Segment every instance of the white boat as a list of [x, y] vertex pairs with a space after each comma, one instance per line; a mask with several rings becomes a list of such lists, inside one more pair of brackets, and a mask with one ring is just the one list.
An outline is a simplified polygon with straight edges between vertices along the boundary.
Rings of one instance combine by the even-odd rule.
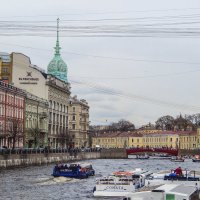
[[114, 172], [112, 176], [105, 177], [97, 179], [96, 181], [96, 185], [94, 188], [93, 192], [94, 196], [102, 197], [111, 197], [118, 196], [125, 197], [123, 196], [130, 194], [128, 193], [133, 193], [137, 191], [139, 189], [145, 186], [145, 181], [146, 177], [151, 175], [152, 173], [148, 171], [145, 171], [141, 169], [135, 169], [137, 170], [130, 171], [124, 172], [126, 171]]
[[171, 158], [171, 161], [174, 162], [184, 162], [186, 160], [184, 158], [175, 156]]
[[196, 187], [192, 185], [178, 184], [165, 184], [163, 185], [158, 187], [150, 191], [139, 192], [135, 192], [137, 193], [127, 195], [123, 200], [200, 200], [199, 195], [199, 191]]
[[200, 155], [195, 155], [192, 160], [194, 162], [200, 162]]

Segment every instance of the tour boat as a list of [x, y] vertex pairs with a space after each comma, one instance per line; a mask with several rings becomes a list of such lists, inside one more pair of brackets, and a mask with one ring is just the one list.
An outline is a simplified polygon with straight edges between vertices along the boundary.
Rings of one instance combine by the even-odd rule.
[[64, 164], [56, 165], [53, 170], [53, 174], [51, 174], [55, 177], [60, 177], [60, 176], [72, 178], [78, 178], [80, 179], [85, 178], [89, 178], [87, 177], [95, 175], [95, 172], [90, 163], [72, 163], [70, 164]]
[[141, 169], [136, 169], [132, 171], [124, 171], [114, 172], [112, 176], [105, 177], [97, 179], [96, 181], [96, 185], [94, 188], [93, 192], [95, 197], [116, 197], [114, 196], [122, 197], [126, 195], [127, 194], [136, 192], [138, 189], [144, 187], [145, 183], [145, 179], [146, 177], [151, 175], [152, 173], [148, 171], [145, 171]]
[[175, 156], [176, 157], [172, 157], [171, 160], [173, 162], [184, 162], [184, 158]]
[[200, 155], [195, 155], [193, 159], [191, 160], [194, 162], [200, 162]]
[[160, 186], [148, 191], [137, 192], [133, 194], [128, 194], [125, 198], [124, 196], [123, 200], [165, 200], [200, 200], [199, 195], [199, 191], [194, 185], [176, 184], [165, 184], [161, 186]]

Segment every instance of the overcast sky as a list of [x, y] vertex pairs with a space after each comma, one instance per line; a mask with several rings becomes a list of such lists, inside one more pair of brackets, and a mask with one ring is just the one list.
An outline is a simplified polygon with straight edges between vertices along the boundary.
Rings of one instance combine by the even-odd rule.
[[7, 0], [0, 3], [0, 52], [20, 52], [30, 57], [32, 63], [46, 70], [48, 64], [53, 56], [56, 37], [56, 19], [60, 17], [60, 36], [61, 54], [68, 67], [68, 78], [72, 88], [72, 95], [77, 94], [80, 99], [85, 98], [90, 104], [90, 120], [92, 124], [108, 124], [123, 118], [131, 121], [137, 126], [150, 122], [154, 123], [158, 117], [169, 114], [175, 117], [180, 114], [190, 114], [200, 112], [200, 94], [199, 90], [200, 64], [200, 13], [200, 0], [170, 0], [166, 1], [154, 0], [60, 0], [36, 0], [32, 1], [22, 0]]

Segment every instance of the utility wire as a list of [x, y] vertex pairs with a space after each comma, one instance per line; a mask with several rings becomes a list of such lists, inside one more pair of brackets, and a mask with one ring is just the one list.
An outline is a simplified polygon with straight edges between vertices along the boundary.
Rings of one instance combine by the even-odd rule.
[[115, 90], [109, 87], [101, 86], [91, 83], [79, 81], [73, 80], [70, 81], [73, 83], [79, 85], [83, 85], [94, 89], [95, 92], [98, 92], [106, 94], [120, 97], [136, 101], [141, 101], [141, 102], [153, 104], [158, 106], [162, 106], [171, 107], [177, 109], [188, 110], [193, 111], [200, 111], [200, 107], [196, 106], [187, 105], [183, 104], [179, 104], [171, 102], [168, 102], [160, 100], [147, 97], [133, 94], [127, 94], [121, 91]]
[[[117, 57], [105, 56], [89, 54], [79, 53], [68, 51], [62, 51], [63, 54], [70, 54], [80, 56], [90, 57], [102, 59], [117, 60], [128, 61], [135, 62], [139, 62], [156, 63], [173, 64], [178, 64], [195, 65], [200, 65], [200, 63], [198, 62], [179, 61], [175, 61], [161, 60], [139, 59], [129, 58]], [[0, 42], [0, 44], [5, 45], [12, 46], [16, 46], [29, 49], [35, 50], [46, 51], [51, 51], [52, 53], [52, 50], [40, 48], [37, 48], [29, 46], [20, 45], [16, 44], [4, 43]]]

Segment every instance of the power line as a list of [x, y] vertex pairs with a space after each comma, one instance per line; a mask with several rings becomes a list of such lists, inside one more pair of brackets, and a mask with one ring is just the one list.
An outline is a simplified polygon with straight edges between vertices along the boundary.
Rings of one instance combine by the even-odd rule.
[[171, 107], [177, 109], [191, 110], [195, 111], [200, 110], [200, 107], [196, 106], [187, 105], [183, 104], [179, 104], [171, 102], [168, 102], [160, 100], [147, 97], [133, 94], [127, 94], [121, 91], [115, 90], [109, 87], [102, 86], [96, 85], [92, 83], [84, 82], [73, 80], [71, 80], [72, 83], [80, 85], [84, 85], [91, 88], [95, 89], [96, 92], [102, 92], [100, 93], [111, 95], [120, 97], [136, 101], [141, 101], [141, 102], [153, 104], [158, 106], [162, 106]]
[[[35, 15], [23, 15], [5, 16], [1, 16], [0, 18], [15, 18], [32, 17], [46, 17], [55, 16], [57, 17], [73, 15], [96, 15], [113, 14], [122, 14], [135, 13], [139, 13], [156, 12], [160, 12], [177, 11], [181, 11], [198, 10], [196, 11], [200, 10], [200, 8], [176, 8], [172, 9], [163, 9], [157, 10], [159, 9], [149, 10], [135, 10], [117, 11], [105, 11], [101, 12], [97, 10], [92, 12], [85, 12], [86, 11], [84, 10], [79, 10], [75, 13], [65, 13], [73, 10], [66, 10], [66, 12], [64, 13], [51, 14]], [[84, 11], [84, 12], [80, 13], [82, 12], [80, 11]]]
[[[97, 58], [102, 59], [119, 60], [128, 61], [139, 62], [156, 63], [174, 64], [178, 64], [195, 65], [200, 65], [200, 63], [196, 62], [191, 62], [179, 61], [175, 61], [159, 60], [142, 59], [125, 58], [120, 57], [116, 57], [104, 56], [88, 54], [72, 52], [66, 51], [62, 51], [62, 53], [70, 54], [79, 56], [83, 56]], [[15, 44], [4, 43], [0, 42], [0, 44], [5, 45], [14, 46], [18, 46], [24, 48], [36, 50], [47, 51], [53, 51], [51, 50], [45, 49], [32, 47], [28, 46], [21, 45]]]

